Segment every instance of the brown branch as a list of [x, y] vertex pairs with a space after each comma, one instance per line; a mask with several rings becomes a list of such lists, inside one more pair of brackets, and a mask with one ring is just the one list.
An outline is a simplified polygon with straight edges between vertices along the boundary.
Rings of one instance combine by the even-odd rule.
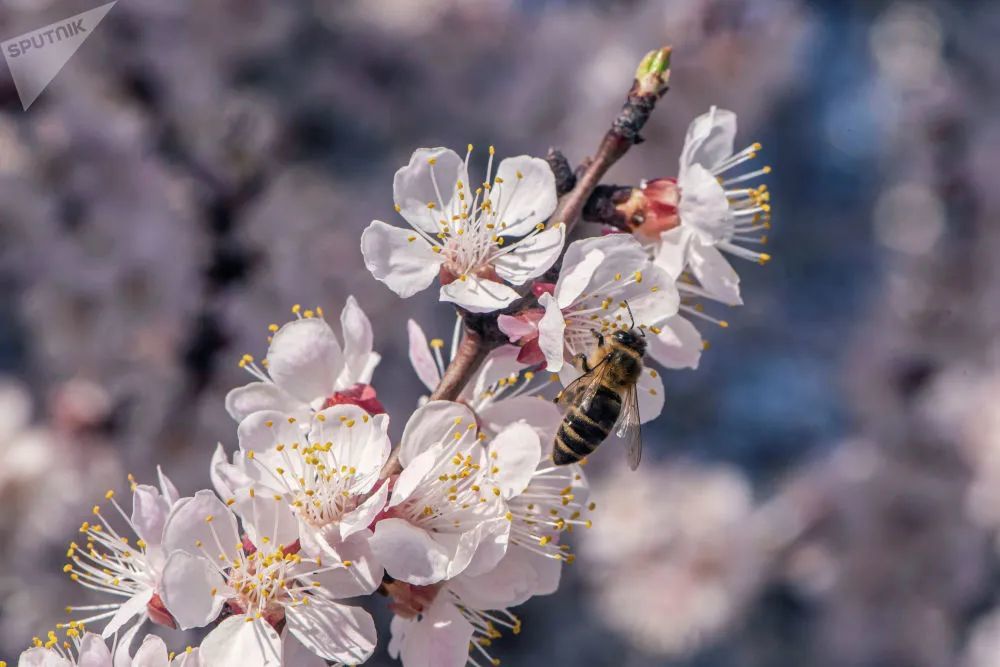
[[580, 218], [587, 201], [610, 167], [616, 162], [634, 145], [642, 141], [640, 133], [652, 112], [658, 100], [668, 90], [670, 47], [648, 53], [640, 64], [623, 108], [604, 137], [595, 156], [586, 166], [578, 178], [575, 186], [563, 200], [553, 219], [564, 223], [567, 227], [567, 234]]

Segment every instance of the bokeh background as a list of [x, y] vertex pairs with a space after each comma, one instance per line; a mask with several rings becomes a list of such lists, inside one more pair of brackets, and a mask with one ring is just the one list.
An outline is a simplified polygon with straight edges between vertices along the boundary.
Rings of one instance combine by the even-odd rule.
[[[235, 427], [222, 408], [225, 391], [249, 379], [235, 364], [244, 352], [263, 356], [267, 324], [286, 320], [292, 303], [320, 304], [331, 314], [353, 293], [376, 323], [376, 347], [384, 356], [374, 382], [399, 431], [422, 390], [406, 359], [406, 318], [416, 318], [431, 335], [449, 336], [453, 318], [430, 292], [401, 302], [363, 269], [358, 236], [372, 218], [392, 219], [391, 176], [416, 146], [494, 144], [503, 155], [561, 147], [574, 162], [591, 152], [624, 98], [633, 67], [646, 49], [674, 45], [673, 85], [636, 148], [608, 175], [617, 184], [673, 174], [686, 124], [713, 103], [739, 113], [740, 143], [763, 142], [774, 211], [771, 264], [741, 266], [746, 306], [725, 314], [731, 327], [713, 332], [700, 369], [667, 374], [667, 411], [645, 431], [646, 461], [635, 475], [609, 450], [590, 465], [598, 508], [593, 530], [574, 536], [579, 555], [558, 593], [520, 608], [525, 630], [498, 643], [506, 665], [936, 667], [1000, 666], [1000, 343], [1000, 188], [994, 183], [1000, 166], [1000, 3], [952, 1], [658, 0], [285, 0], [121, 0], [32, 108], [23, 113], [8, 73], [0, 75], [0, 658], [11, 659], [82, 595], [60, 571], [67, 542], [107, 487], [125, 489], [126, 471], [148, 480], [161, 462], [186, 494], [208, 484], [207, 463], [216, 442], [235, 445]], [[1, 0], [0, 34], [5, 39], [96, 6], [83, 0]], [[382, 648], [371, 664], [392, 664]]]

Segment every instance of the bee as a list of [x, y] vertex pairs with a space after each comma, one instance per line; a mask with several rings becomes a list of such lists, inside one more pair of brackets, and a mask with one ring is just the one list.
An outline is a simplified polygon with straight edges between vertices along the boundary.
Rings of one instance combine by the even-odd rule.
[[578, 367], [584, 372], [556, 397], [556, 402], [567, 409], [554, 440], [553, 459], [555, 464], [562, 465], [577, 462], [592, 453], [607, 437], [612, 430], [625, 442], [629, 467], [634, 470], [638, 467], [641, 456], [641, 439], [637, 384], [643, 369], [643, 359], [646, 349], [645, 333], [640, 329], [635, 329], [633, 317], [631, 328], [606, 335], [596, 332], [597, 347], [589, 359], [583, 354], [577, 356]]

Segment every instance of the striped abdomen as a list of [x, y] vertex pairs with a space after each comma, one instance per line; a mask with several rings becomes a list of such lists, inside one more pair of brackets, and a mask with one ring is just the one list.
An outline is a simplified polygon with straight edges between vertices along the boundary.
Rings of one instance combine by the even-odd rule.
[[605, 386], [599, 386], [589, 405], [585, 409], [575, 405], [569, 408], [556, 435], [553, 452], [553, 459], [557, 466], [576, 462], [592, 453], [603, 441], [614, 427], [621, 411], [621, 398], [617, 392]]

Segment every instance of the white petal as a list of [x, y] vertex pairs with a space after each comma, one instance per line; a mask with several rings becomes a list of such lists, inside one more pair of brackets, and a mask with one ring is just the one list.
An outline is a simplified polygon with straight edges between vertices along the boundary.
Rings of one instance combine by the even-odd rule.
[[551, 444], [563, 416], [563, 411], [551, 401], [540, 396], [518, 396], [492, 402], [478, 410], [478, 415], [484, 429], [492, 433], [497, 433], [507, 425], [519, 421], [527, 424], [535, 430], [539, 437], [544, 451]]
[[182, 630], [205, 626], [217, 618], [225, 601], [223, 597], [211, 592], [223, 586], [224, 580], [222, 576], [207, 559], [191, 555], [183, 551], [174, 551], [168, 558], [162, 575], [161, 596], [164, 604]]
[[111, 636], [131, 620], [145, 613], [147, 605], [154, 592], [153, 588], [147, 588], [135, 594], [123, 603], [109, 621], [102, 632], [102, 637], [106, 638]]
[[665, 398], [662, 381], [658, 373], [652, 369], [645, 368], [637, 384], [637, 396], [641, 423], [646, 423], [659, 416], [663, 409]]
[[679, 209], [681, 223], [695, 231], [699, 238], [708, 243], [717, 243], [723, 241], [730, 234], [727, 222], [729, 214], [729, 203], [722, 186], [711, 173], [699, 165], [694, 165], [689, 169], [688, 174], [680, 184], [681, 194]]
[[369, 613], [359, 608], [326, 601], [315, 597], [309, 605], [295, 605], [286, 607], [286, 620], [289, 631], [309, 650], [325, 659], [355, 664], [366, 661], [372, 654], [376, 641], [376, 632], [373, 619]]
[[564, 351], [565, 347], [564, 338], [566, 326], [564, 317], [555, 298], [548, 294], [543, 294], [538, 301], [545, 309], [545, 314], [539, 322], [539, 336], [538, 340], [539, 346], [545, 356], [548, 371], [556, 373], [562, 369], [564, 362]]
[[451, 439], [453, 431], [463, 432], [469, 424], [476, 424], [476, 417], [470, 408], [465, 405], [449, 401], [436, 400], [427, 403], [416, 410], [407, 422], [402, 436], [399, 461], [405, 467], [418, 455], [426, 450], [431, 446]]
[[381, 585], [384, 573], [384, 569], [374, 554], [369, 543], [373, 533], [366, 529], [352, 535], [343, 541], [329, 528], [319, 531], [303, 525], [302, 534], [302, 547], [304, 552], [315, 558], [319, 558], [326, 564], [349, 561], [351, 566], [338, 567], [313, 574], [310, 578], [321, 583], [324, 590], [336, 599], [356, 597], [372, 594]]
[[92, 633], [87, 632], [84, 636], [80, 644], [77, 662], [78, 667], [111, 667], [112, 663], [112, 657], [110, 651], [102, 638]]
[[328, 663], [303, 645], [297, 638], [286, 629], [282, 637], [282, 664], [288, 667], [327, 667]]
[[140, 647], [133, 658], [132, 663], [132, 667], [168, 667], [169, 664], [168, 653], [165, 643], [160, 637], [153, 635], [147, 635]]
[[501, 182], [494, 184], [490, 190], [489, 199], [494, 210], [499, 212], [501, 224], [506, 223], [504, 233], [514, 236], [522, 236], [526, 234], [539, 223], [545, 222], [555, 210], [557, 203], [557, 198], [554, 174], [547, 162], [542, 159], [523, 155], [505, 159], [500, 163], [496, 175]]
[[114, 650], [113, 661], [114, 667], [131, 667], [131, 647], [143, 624], [141, 623], [136, 623], [124, 633], [117, 638], [117, 643]]
[[[473, 530], [463, 533], [458, 541], [453, 560], [449, 567], [449, 579], [463, 572], [473, 576], [482, 574], [496, 567], [507, 551], [512, 523], [503, 517], [480, 522]], [[440, 540], [445, 536], [438, 534]]]
[[173, 505], [179, 500], [180, 496], [175, 485], [163, 471], [160, 465], [157, 465], [157, 472], [160, 489], [162, 496], [166, 500], [168, 507]]
[[335, 382], [344, 365], [344, 358], [339, 344], [330, 326], [322, 318], [304, 318], [284, 324], [273, 336], [267, 355], [269, 375], [279, 387], [303, 402], [309, 403], [318, 398], [329, 396], [335, 388]]
[[461, 575], [448, 583], [450, 589], [457, 594], [465, 605], [478, 610], [503, 609], [521, 604], [535, 595], [552, 593], [557, 587], [561, 568], [561, 561], [540, 555], [512, 544], [504, 557], [494, 569], [478, 576]]
[[698, 367], [703, 346], [703, 340], [700, 333], [691, 322], [679, 315], [675, 315], [664, 322], [661, 326], [661, 333], [657, 335], [647, 334], [648, 353], [652, 358], [665, 367], [674, 369], [689, 368], [694, 369]]
[[165, 525], [163, 543], [168, 552], [179, 548], [196, 556], [203, 556], [203, 548], [213, 558], [221, 554], [231, 555], [236, 553], [239, 540], [236, 519], [232, 512], [211, 491], [203, 490], [196, 493], [194, 497], [181, 499], [172, 509]]
[[[75, 667], [70, 661], [60, 656], [51, 650], [43, 648], [31, 648], [21, 653], [18, 663], [18, 667]], [[106, 664], [100, 667], [108, 667]]]
[[648, 253], [631, 234], [611, 234], [603, 236], [588, 238], [573, 242], [567, 249], [563, 264], [563, 275], [557, 284], [555, 295], [561, 308], [566, 308], [591, 286], [607, 283], [619, 272], [628, 275], [643, 268], [648, 261]]
[[370, 541], [370, 545], [375, 556], [392, 578], [418, 585], [427, 585], [441, 581], [449, 575], [449, 569], [454, 553], [439, 542], [434, 540], [428, 532], [400, 518], [387, 518], [376, 523], [374, 534]]
[[509, 499], [522, 493], [530, 481], [541, 458], [541, 447], [538, 433], [529, 425], [522, 423], [513, 423], [501, 431], [490, 444], [491, 467], [498, 470], [493, 476], [505, 499]]
[[221, 622], [203, 641], [200, 648], [200, 656], [202, 664], [212, 667], [281, 667], [281, 641], [276, 631], [264, 620], [258, 619], [248, 622], [247, 617], [243, 615], [234, 615]]
[[362, 493], [369, 491], [376, 481], [383, 465], [388, 458], [392, 446], [386, 432], [389, 417], [382, 415], [372, 418], [361, 408], [348, 404], [333, 406], [322, 411], [313, 419], [309, 438], [312, 443], [334, 442], [330, 453], [340, 465], [355, 468], [356, 481], [351, 491]]
[[[243, 419], [238, 426], [237, 435], [241, 453], [258, 457], [273, 464], [288, 466], [285, 460], [290, 457], [281, 455], [277, 448], [280, 443], [290, 447], [296, 443], [305, 443], [305, 436], [302, 431], [303, 426], [307, 426], [312, 421], [303, 421], [286, 413], [274, 411], [258, 411]], [[293, 467], [294, 473], [299, 474], [302, 469]]]
[[505, 345], [498, 348], [489, 354], [478, 371], [471, 387], [470, 398], [480, 397], [502, 379], [515, 377], [525, 366], [516, 360], [520, 349], [512, 345]]
[[393, 507], [405, 501], [422, 488], [426, 477], [435, 467], [439, 454], [443, 449], [443, 445], [434, 445], [423, 452], [410, 459], [396, 479], [392, 489], [388, 507]]
[[[421, 148], [414, 152], [408, 165], [398, 170], [394, 176], [393, 191], [395, 204], [400, 207], [399, 213], [411, 224], [433, 235], [439, 231], [439, 219], [450, 212], [458, 180], [462, 181], [467, 192], [469, 182], [464, 162], [454, 151], [444, 148]], [[427, 208], [430, 203], [434, 203], [434, 209]], [[436, 179], [438, 188], [433, 187]], [[443, 200], [439, 201], [438, 192]]]
[[469, 645], [473, 635], [473, 627], [452, 603], [447, 601], [443, 595], [439, 595], [434, 604], [424, 613], [419, 621], [407, 621], [395, 616], [390, 627], [394, 637], [389, 649], [397, 648], [401, 663], [406, 667], [464, 667], [467, 663], [469, 655]]
[[257, 381], [231, 390], [225, 397], [225, 407], [227, 411], [234, 420], [239, 421], [253, 413], [262, 410], [274, 410], [291, 413], [301, 410], [304, 406], [303, 402], [297, 399], [270, 382]]
[[338, 388], [346, 388], [356, 383], [369, 383], [375, 367], [381, 358], [373, 350], [373, 334], [370, 321], [353, 296], [349, 296], [341, 315], [341, 323], [344, 339], [344, 349], [345, 367], [338, 381]]
[[289, 546], [298, 539], [298, 523], [287, 500], [275, 491], [257, 485], [252, 496], [249, 490], [238, 491], [232, 508], [240, 517], [247, 535], [252, 544], [269, 551], [279, 546]]
[[726, 158], [732, 155], [737, 127], [736, 115], [730, 111], [713, 107], [710, 111], [696, 118], [689, 126], [680, 159], [680, 170], [679, 174], [683, 176], [690, 165], [698, 164], [710, 170]]
[[170, 508], [167, 502], [156, 488], [148, 485], [137, 485], [133, 492], [133, 508], [131, 516], [131, 520], [139, 537], [143, 539], [149, 546], [157, 546], [161, 543], [165, 522]]
[[739, 286], [740, 282], [739, 276], [719, 250], [710, 245], [706, 245], [696, 240], [690, 248], [690, 263], [691, 269], [701, 286], [710, 294], [712, 298], [728, 305], [742, 305]]
[[459, 279], [441, 287], [439, 300], [453, 303], [473, 313], [484, 313], [491, 312], [505, 307], [521, 296], [508, 285], [469, 275], [465, 280]]
[[510, 342], [515, 343], [526, 337], [534, 337], [537, 333], [537, 322], [527, 320], [521, 317], [502, 314], [497, 317], [498, 329], [508, 337]]
[[231, 498], [240, 490], [248, 488], [258, 482], [259, 475], [249, 474], [259, 471], [247, 469], [247, 462], [241, 451], [234, 454], [234, 463], [228, 463], [222, 446], [219, 442], [210, 463], [210, 478], [214, 488], [220, 497]]
[[[190, 650], [181, 651], [170, 664], [170, 667], [206, 667], [208, 666], [201, 662], [199, 648], [189, 648]], [[308, 667], [323, 667], [318, 665], [316, 666], [309, 665]]]
[[519, 243], [511, 250], [495, 259], [493, 263], [498, 276], [515, 285], [521, 285], [544, 274], [555, 262], [562, 250], [565, 239], [566, 226], [560, 223]]
[[409, 344], [409, 360], [419, 378], [429, 390], [433, 391], [440, 380], [440, 373], [434, 358], [430, 350], [427, 338], [422, 329], [416, 321], [409, 319], [407, 325]]
[[691, 229], [682, 225], [662, 233], [655, 249], [654, 263], [663, 270], [675, 280], [682, 274], [688, 263], [688, 248], [693, 236]]
[[341, 517], [339, 528], [341, 539], [346, 539], [359, 531], [367, 529], [384, 508], [388, 499], [389, 489], [389, 483], [385, 480], [374, 493], [355, 509]]
[[565, 255], [557, 284], [554, 293], [559, 304], [563, 307], [571, 305], [587, 288], [595, 271], [604, 260], [604, 252], [592, 244], [586, 244], [581, 241], [576, 241], [568, 247]]
[[375, 219], [364, 231], [361, 238], [361, 247], [367, 268], [375, 278], [383, 283], [402, 298], [407, 298], [427, 288], [439, 274], [439, 268], [443, 260], [441, 254], [433, 252], [429, 243], [414, 232], [389, 225]]

